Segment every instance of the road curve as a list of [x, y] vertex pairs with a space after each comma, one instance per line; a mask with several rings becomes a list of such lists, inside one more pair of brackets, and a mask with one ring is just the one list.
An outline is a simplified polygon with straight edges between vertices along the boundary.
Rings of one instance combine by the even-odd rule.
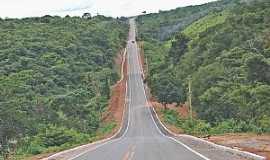
[[154, 121], [149, 108], [147, 105], [147, 99], [145, 95], [144, 86], [142, 80], [142, 71], [138, 55], [138, 50], [136, 42], [136, 30], [135, 19], [130, 19], [130, 28], [129, 39], [127, 45], [128, 78], [127, 87], [127, 101], [128, 121], [123, 133], [120, 137], [108, 141], [95, 148], [77, 156], [77, 157], [72, 160], [208, 160], [207, 158], [192, 150], [171, 137], [165, 136], [159, 129]]

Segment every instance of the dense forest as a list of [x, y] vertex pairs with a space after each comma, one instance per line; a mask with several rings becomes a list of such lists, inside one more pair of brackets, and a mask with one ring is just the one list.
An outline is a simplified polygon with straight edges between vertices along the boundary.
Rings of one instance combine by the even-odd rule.
[[[252, 1], [254, 0], [243, 1], [232, 0], [230, 1], [219, 1], [214, 3], [216, 7], [220, 6], [219, 9], [211, 9], [212, 3], [205, 5], [195, 7], [179, 8], [175, 10], [163, 13], [153, 14], [139, 17], [137, 20], [139, 27], [139, 35], [144, 45], [144, 51], [149, 67], [149, 71], [147, 80], [153, 95], [159, 102], [166, 103], [185, 103], [187, 99], [188, 89], [188, 83], [191, 82], [193, 108], [197, 118], [193, 120], [181, 118], [173, 111], [163, 111], [165, 119], [168, 123], [174, 124], [183, 129], [188, 133], [197, 134], [206, 134], [211, 133], [215, 134], [229, 132], [254, 132], [259, 133], [270, 132], [270, 24], [270, 4], [268, 0]], [[170, 21], [183, 14], [190, 15], [186, 9], [194, 8], [194, 12], [200, 13], [201, 6], [204, 10], [206, 6], [210, 6], [209, 12], [204, 16], [198, 19], [181, 20], [182, 27], [179, 28], [177, 33], [170, 33], [174, 29], [166, 31], [169, 38], [165, 39], [155, 36], [148, 36], [154, 34], [146, 28], [148, 25], [154, 27], [153, 31], [161, 31], [164, 24], [169, 24], [173, 29], [173, 25]], [[161, 19], [156, 17], [168, 17]]]
[[113, 126], [111, 123], [106, 126], [101, 126], [101, 113], [106, 110], [107, 103], [110, 96], [110, 87], [117, 81], [119, 76], [114, 64], [114, 59], [121, 48], [125, 46], [128, 29], [128, 25], [125, 19], [118, 20], [102, 16], [88, 17], [83, 18], [66, 16], [65, 18], [48, 16], [38, 18], [10, 19], [0, 19], [0, 121], [0, 151], [4, 157], [8, 153], [16, 152], [17, 155], [24, 154], [35, 154], [67, 148], [71, 146], [91, 141], [95, 136], [98, 130], [103, 127], [107, 130]]
[[[0, 160], [12, 154], [19, 159], [31, 155], [62, 150], [81, 144], [93, 141], [100, 132], [108, 132], [115, 126], [114, 122], [107, 124], [102, 124], [102, 114], [106, 109], [111, 92], [111, 87], [119, 78], [118, 72], [113, 60], [121, 48], [125, 46], [128, 29], [126, 18], [117, 19], [101, 16], [92, 17], [87, 15], [82, 18], [67, 16], [63, 18], [55, 16], [46, 16], [38, 18], [8, 19], [0, 19], [0, 155]], [[270, 132], [270, 0], [222, 0], [202, 5], [179, 8], [173, 10], [139, 16], [137, 20], [138, 26], [138, 39], [143, 43], [145, 58], [148, 66], [147, 81], [153, 95], [160, 103], [186, 103], [188, 93], [188, 83], [191, 83], [192, 97], [192, 102], [195, 118], [190, 120], [180, 116], [173, 110], [163, 110], [165, 121], [183, 129], [186, 133], [195, 134], [217, 134], [231, 132], [250, 132], [263, 133]]]

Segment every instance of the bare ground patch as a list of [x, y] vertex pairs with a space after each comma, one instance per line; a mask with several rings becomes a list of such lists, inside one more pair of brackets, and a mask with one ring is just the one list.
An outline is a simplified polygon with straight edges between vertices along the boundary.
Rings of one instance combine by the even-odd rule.
[[233, 148], [235, 148], [253, 153], [263, 156], [267, 158], [267, 160], [270, 160], [270, 135], [260, 135], [249, 133], [243, 133], [239, 134], [228, 134], [217, 136], [213, 136], [206, 140], [226, 146]]

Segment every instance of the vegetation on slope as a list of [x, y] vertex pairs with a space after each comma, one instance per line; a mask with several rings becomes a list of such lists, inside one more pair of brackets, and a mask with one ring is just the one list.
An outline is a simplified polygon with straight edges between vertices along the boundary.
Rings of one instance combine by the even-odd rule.
[[[223, 11], [211, 13], [175, 34], [173, 38], [167, 42], [161, 42], [158, 40], [150, 40], [144, 37], [145, 43], [145, 54], [149, 62], [150, 74], [148, 81], [154, 95], [161, 102], [167, 103], [176, 102], [184, 103], [186, 99], [188, 82], [191, 78], [192, 86], [192, 93], [193, 105], [199, 119], [205, 120], [199, 124], [208, 127], [215, 128], [225, 123], [238, 129], [225, 130], [224, 132], [245, 132], [249, 131], [260, 132], [270, 132], [270, 74], [270, 53], [269, 24], [270, 3], [266, 0], [254, 1], [242, 2], [232, 8], [227, 8]], [[154, 61], [156, 56], [163, 58], [158, 61]], [[153, 50], [147, 47], [151, 45], [156, 46]], [[140, 34], [145, 34], [142, 29]], [[175, 115], [167, 112], [165, 114]], [[161, 47], [164, 49], [157, 49]], [[176, 97], [178, 93], [180, 96]], [[171, 43], [171, 45], [166, 44]]]
[[137, 17], [138, 27], [139, 32], [140, 30], [139, 37], [140, 38], [144, 38], [142, 39], [148, 38], [160, 40], [166, 40], [172, 38], [173, 34], [177, 33], [180, 30], [182, 30], [188, 26], [195, 21], [203, 17], [212, 12], [218, 12], [224, 9], [224, 8], [228, 8], [233, 6], [237, 3], [231, 0], [225, 0], [221, 1], [213, 2], [201, 5], [184, 7], [185, 8], [178, 8], [173, 10], [167, 11], [159, 11], [159, 13], [153, 13], [142, 16]]
[[198, 38], [199, 34], [205, 31], [209, 28], [210, 28], [219, 24], [223, 24], [228, 16], [229, 16], [230, 12], [227, 10], [226, 10], [222, 12], [213, 12], [202, 18], [196, 21], [191, 25], [187, 26], [183, 31], [184, 34], [187, 35], [193, 39]]
[[[110, 86], [118, 80], [118, 75], [114, 65], [114, 59], [119, 49], [125, 45], [128, 27], [126, 22], [101, 16], [85, 19], [78, 17], [67, 17], [63, 18], [57, 17], [46, 16], [39, 18], [11, 19], [0, 20], [0, 122], [0, 148], [3, 156], [13, 148], [17, 148], [17, 154], [36, 154], [50, 150], [56, 150], [74, 145], [91, 141], [96, 134], [97, 130], [101, 128], [101, 114], [106, 108], [108, 100], [110, 97]], [[100, 130], [103, 132], [116, 125], [111, 124]]]

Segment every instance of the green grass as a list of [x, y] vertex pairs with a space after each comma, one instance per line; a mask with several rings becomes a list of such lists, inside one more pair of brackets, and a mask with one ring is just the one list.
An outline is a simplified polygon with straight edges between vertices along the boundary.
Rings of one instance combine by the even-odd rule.
[[[30, 141], [28, 146], [24, 147], [27, 148], [27, 152], [21, 148], [19, 149], [17, 154], [14, 158], [15, 160], [26, 159], [27, 159], [32, 156], [35, 155], [43, 153], [51, 153], [58, 152], [75, 147], [81, 145], [95, 141], [101, 137], [107, 134], [112, 132], [113, 129], [117, 126], [115, 122], [108, 122], [110, 123], [106, 123], [102, 124], [98, 130], [95, 135], [88, 135], [80, 133], [70, 130], [64, 130], [65, 134], [63, 134], [63, 136], [70, 135], [67, 137], [73, 137], [73, 138], [75, 142], [68, 142], [61, 144], [63, 145], [53, 146], [47, 147], [40, 145], [42, 140], [44, 139], [44, 135], [40, 135], [35, 137], [35, 139]], [[52, 142], [57, 142], [59, 138], [58, 139], [53, 136], [53, 138], [54, 138]], [[0, 160], [2, 160], [1, 158], [0, 156]], [[61, 139], [63, 139], [62, 136]]]
[[251, 122], [239, 121], [232, 119], [225, 120], [221, 122], [213, 124], [208, 123], [205, 121], [198, 119], [185, 119], [179, 116], [177, 112], [173, 110], [168, 109], [166, 110], [162, 110], [163, 117], [166, 124], [173, 125], [182, 130], [187, 134], [198, 136], [212, 135], [216, 135], [228, 133], [240, 133], [247, 132], [256, 133], [260, 133], [264, 132], [263, 128], [257, 127], [257, 125], [252, 120]]
[[230, 13], [227, 11], [222, 11], [224, 12], [216, 13], [212, 13], [208, 15], [203, 18], [200, 19], [189, 26], [183, 31], [183, 33], [190, 37], [194, 39], [201, 33], [205, 31], [209, 28], [217, 25], [220, 24], [224, 23], [226, 19]]
[[116, 122], [111, 122], [109, 123], [103, 124], [99, 129], [97, 132], [98, 132], [98, 134], [104, 135], [112, 132], [115, 127], [117, 126]]

